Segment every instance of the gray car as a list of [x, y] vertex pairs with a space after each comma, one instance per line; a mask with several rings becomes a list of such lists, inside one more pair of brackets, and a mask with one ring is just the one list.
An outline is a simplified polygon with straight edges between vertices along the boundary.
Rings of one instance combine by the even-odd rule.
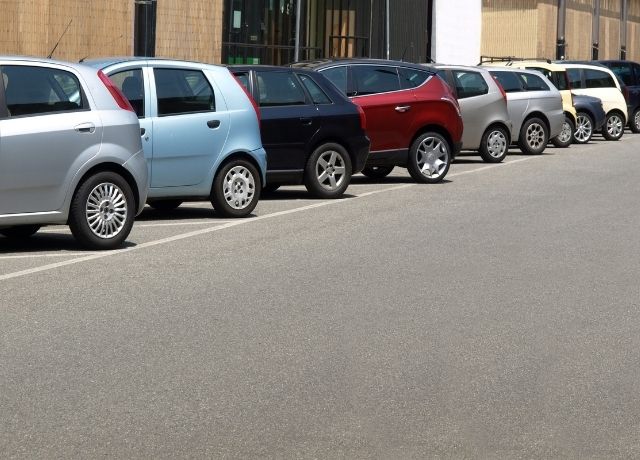
[[462, 150], [471, 150], [478, 151], [484, 161], [494, 163], [502, 161], [506, 156], [511, 140], [512, 124], [510, 120], [507, 105], [507, 96], [486, 69], [476, 67], [441, 65], [437, 64], [432, 66], [438, 75], [450, 85], [457, 97], [460, 106], [464, 127], [462, 139]]
[[489, 72], [501, 85], [507, 95], [508, 109], [510, 118], [513, 125], [512, 136], [512, 142], [516, 142], [523, 153], [532, 154], [540, 154], [544, 151], [549, 140], [557, 136], [561, 133], [565, 117], [563, 109], [561, 94], [549, 80], [538, 71], [522, 69], [491, 67]]
[[49, 224], [68, 224], [74, 236], [83, 246], [94, 249], [111, 249], [122, 244], [130, 232], [135, 217], [144, 207], [148, 186], [147, 165], [143, 155], [138, 120], [131, 106], [121, 93], [103, 73], [87, 66], [32, 58], [0, 57], [0, 234], [10, 238], [25, 238], [36, 233], [41, 226]]

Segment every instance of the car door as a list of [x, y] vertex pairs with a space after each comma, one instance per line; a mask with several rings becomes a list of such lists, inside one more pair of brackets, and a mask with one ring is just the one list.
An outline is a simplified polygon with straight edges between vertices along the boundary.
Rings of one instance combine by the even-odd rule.
[[490, 71], [491, 75], [500, 83], [507, 95], [507, 103], [509, 116], [513, 124], [512, 135], [512, 141], [516, 141], [520, 133], [520, 129], [525, 117], [528, 112], [529, 102], [529, 94], [525, 92], [521, 81], [513, 71]]
[[203, 70], [195, 68], [158, 67], [150, 67], [151, 119], [151, 130], [147, 129], [145, 134], [149, 137], [152, 147], [151, 188], [199, 185], [207, 178], [216, 160], [222, 151], [229, 131], [229, 117], [224, 100], [214, 81], [209, 79]]
[[272, 172], [288, 170], [302, 170], [305, 164], [308, 142], [319, 128], [316, 109], [312, 102], [306, 95], [301, 82], [292, 70], [263, 70], [255, 71], [255, 88], [254, 94], [261, 111], [261, 133], [263, 146], [267, 152], [268, 162], [268, 171]]
[[58, 211], [62, 206], [72, 178], [81, 165], [99, 152], [102, 135], [102, 126], [97, 112], [91, 110], [90, 103], [82, 86], [80, 77], [68, 69], [13, 63], [0, 66], [1, 79], [5, 102], [4, 118], [0, 118], [0, 214], [44, 212]]
[[455, 85], [455, 90], [460, 107], [464, 125], [463, 135], [462, 139], [463, 143], [463, 147], [475, 147], [479, 146], [487, 124], [487, 115], [486, 111], [488, 101], [484, 96], [488, 94], [489, 88], [481, 73], [469, 70], [452, 69], [451, 72]]

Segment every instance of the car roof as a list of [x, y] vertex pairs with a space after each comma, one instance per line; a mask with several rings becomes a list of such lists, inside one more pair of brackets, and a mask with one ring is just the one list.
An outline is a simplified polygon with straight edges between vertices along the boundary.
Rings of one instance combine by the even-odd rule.
[[127, 63], [157, 63], [167, 65], [173, 65], [180, 64], [194, 66], [223, 67], [219, 65], [201, 62], [166, 58], [147, 57], [137, 56], [125, 56], [121, 57], [112, 57], [92, 59], [87, 59], [82, 61], [83, 64], [102, 69], [118, 64]]
[[343, 64], [348, 65], [386, 65], [406, 67], [424, 71], [433, 72], [433, 70], [428, 68], [424, 65], [402, 61], [389, 60], [383, 59], [361, 58], [334, 58], [332, 59], [322, 59], [305, 61], [301, 61], [291, 64], [292, 67], [299, 68], [307, 68], [314, 69], [330, 67]]
[[451, 69], [463, 70], [484, 71], [488, 71], [489, 69], [483, 67], [477, 66], [461, 65], [457, 65], [443, 64], [438, 63], [434, 64], [425, 64], [436, 69], [444, 69], [442, 70]]
[[502, 66], [506, 67], [521, 68], [521, 66], [532, 67], [536, 67], [551, 71], [557, 71], [561, 72], [566, 70], [563, 64], [545, 61], [546, 60], [515, 60], [511, 61], [496, 63], [486, 63], [493, 67], [498, 67]]
[[[241, 64], [235, 64], [231, 65], [225, 65], [231, 71], [246, 71], [250, 70], [261, 71], [290, 71], [294, 70], [290, 67], [286, 67], [270, 65]], [[297, 68], [296, 66], [295, 71], [310, 74], [315, 74], [312, 70], [305, 68]]]
[[488, 67], [485, 69], [491, 72], [497, 71], [502, 72], [511, 71], [511, 72], [515, 71], [525, 73], [537, 75], [542, 75], [539, 71], [531, 69], [522, 68], [516, 67], [493, 66], [492, 67]]
[[11, 62], [26, 62], [46, 64], [52, 64], [57, 65], [68, 66], [72, 67], [80, 65], [72, 62], [53, 59], [45, 58], [30, 56], [8, 55], [0, 55], [0, 61]]

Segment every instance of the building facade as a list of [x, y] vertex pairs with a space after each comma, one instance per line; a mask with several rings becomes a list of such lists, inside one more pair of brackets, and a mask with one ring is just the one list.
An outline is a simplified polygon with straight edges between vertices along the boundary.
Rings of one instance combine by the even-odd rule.
[[620, 58], [640, 61], [640, 0], [187, 0], [103, 0], [96, 2], [81, 0], [0, 0], [0, 53], [46, 56], [55, 48], [53, 57], [69, 60], [105, 56], [143, 54], [216, 63], [286, 64], [294, 60], [333, 57], [365, 57], [403, 59], [415, 62], [437, 61], [447, 63], [476, 64], [482, 55], [552, 58], [560, 55], [568, 59]]

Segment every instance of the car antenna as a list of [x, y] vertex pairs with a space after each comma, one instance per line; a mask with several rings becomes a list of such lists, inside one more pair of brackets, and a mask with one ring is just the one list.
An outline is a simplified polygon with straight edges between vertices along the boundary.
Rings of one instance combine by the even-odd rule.
[[73, 20], [74, 19], [71, 19], [68, 24], [64, 31], [61, 35], [54, 47], [46, 58], [50, 59], [57, 48], [60, 42], [68, 30]]
[[[120, 36], [107, 43], [105, 46], [107, 45], [111, 45], [112, 44], [123, 37], [124, 35], [125, 34], [121, 34]], [[82, 63], [90, 56], [90, 55], [86, 55], [77, 62]]]
[[414, 42], [410, 42], [410, 44], [406, 45], [403, 51], [400, 61], [404, 62], [404, 58], [406, 53], [409, 48], [413, 49], [414, 44], [412, 43]]

